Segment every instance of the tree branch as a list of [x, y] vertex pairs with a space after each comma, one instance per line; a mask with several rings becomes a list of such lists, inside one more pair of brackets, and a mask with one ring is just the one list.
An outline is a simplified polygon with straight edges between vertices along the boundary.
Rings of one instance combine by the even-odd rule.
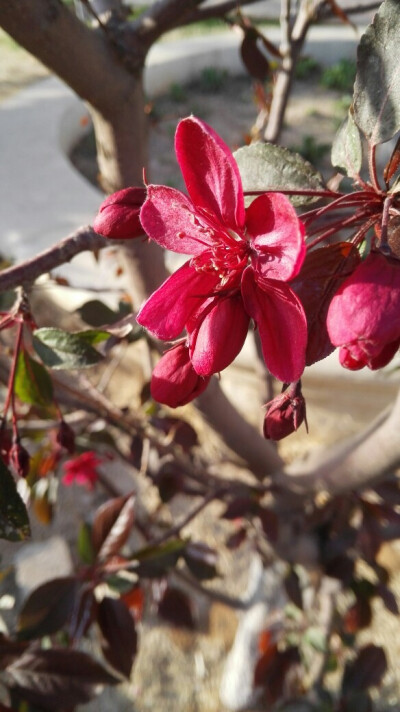
[[238, 412], [224, 394], [216, 378], [210, 382], [207, 390], [196, 399], [195, 404], [209, 424], [222, 436], [225, 443], [246, 462], [249, 468], [258, 478], [262, 479], [282, 468], [283, 462], [272, 443], [264, 439], [253, 426], [248, 423]]
[[0, 292], [31, 283], [35, 281], [38, 277], [69, 261], [74, 257], [84, 251], [95, 251], [111, 245], [110, 241], [96, 234], [90, 226], [86, 226], [79, 229], [60, 242], [30, 259], [18, 265], [11, 267], [0, 272]]
[[393, 407], [386, 409], [365, 429], [351, 438], [334, 446], [327, 451], [312, 454], [304, 463], [296, 462], [278, 475], [277, 482], [283, 486], [297, 493], [299, 497], [312, 496], [322, 490], [334, 495], [371, 486], [385, 478], [387, 474], [400, 466], [400, 441], [398, 437], [400, 422], [400, 390]]
[[239, 8], [262, 1], [262, 0], [227, 0], [217, 5], [194, 11], [185, 24], [202, 21], [215, 18], [221, 18], [237, 8]]
[[14, 40], [31, 53], [64, 81], [81, 97], [97, 108], [112, 107], [118, 99], [128, 90], [127, 85], [129, 78], [111, 44], [101, 31], [92, 30], [82, 22], [59, 0], [13, 0], [12, 2], [0, 1], [0, 25]]
[[161, 35], [170, 30], [196, 22], [212, 18], [222, 17], [235, 8], [262, 1], [260, 0], [227, 0], [217, 5], [202, 10], [197, 8], [206, 0], [187, 0], [183, 9], [181, 0], [160, 0], [153, 5], [131, 24], [131, 31], [133, 35], [139, 35], [148, 47], [157, 40]]

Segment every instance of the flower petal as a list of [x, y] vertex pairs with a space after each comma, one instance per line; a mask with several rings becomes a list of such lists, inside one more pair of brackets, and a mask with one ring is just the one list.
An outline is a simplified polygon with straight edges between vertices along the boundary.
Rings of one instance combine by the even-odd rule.
[[180, 343], [167, 351], [156, 365], [153, 371], [151, 382], [151, 394], [154, 400], [174, 408], [180, 406], [187, 404], [203, 392], [206, 388], [210, 379], [199, 376], [194, 370], [189, 357], [188, 347], [184, 343]]
[[163, 247], [172, 251], [183, 254], [197, 255], [214, 243], [212, 231], [201, 222], [201, 218], [197, 215], [195, 207], [187, 196], [180, 191], [166, 186], [154, 185], [149, 185], [147, 189], [147, 199], [141, 208], [140, 219], [144, 230], [149, 237]]
[[193, 325], [189, 323], [187, 327], [190, 336], [189, 341], [189, 347], [192, 364], [195, 370], [199, 375], [206, 376], [222, 371], [230, 364], [242, 349], [248, 330], [249, 318], [244, 309], [240, 293], [229, 297], [217, 297], [204, 306], [202, 315], [196, 314]]
[[159, 287], [142, 306], [137, 316], [137, 322], [143, 326], [160, 339], [167, 340], [177, 338], [184, 328], [187, 321], [195, 309], [199, 307], [206, 297], [214, 287], [218, 278], [203, 272], [197, 272], [188, 261]]
[[374, 342], [380, 350], [385, 344], [390, 343], [400, 338], [400, 264], [389, 260], [377, 253], [371, 253], [341, 286], [332, 299], [327, 316], [327, 326], [330, 339], [335, 346], [343, 346], [351, 344], [357, 341]]
[[264, 278], [287, 281], [297, 275], [304, 260], [306, 252], [304, 237], [304, 227], [286, 196], [278, 193], [263, 194], [255, 199], [246, 211], [246, 225], [252, 248], [257, 251], [252, 260], [253, 268]]
[[248, 313], [255, 321], [259, 331], [265, 363], [272, 374], [281, 381], [289, 383], [299, 379], [305, 367], [305, 355], [307, 340], [307, 323], [303, 308], [296, 295], [288, 285], [279, 281], [266, 280], [261, 283], [256, 277], [251, 267], [245, 270], [242, 280], [242, 291], [245, 308]]
[[242, 184], [237, 164], [228, 147], [216, 133], [205, 123], [195, 117], [190, 117], [181, 121], [178, 125], [175, 138], [175, 146], [177, 158], [190, 196], [194, 204], [215, 215], [218, 221], [234, 230], [243, 227], [245, 218], [244, 202]]

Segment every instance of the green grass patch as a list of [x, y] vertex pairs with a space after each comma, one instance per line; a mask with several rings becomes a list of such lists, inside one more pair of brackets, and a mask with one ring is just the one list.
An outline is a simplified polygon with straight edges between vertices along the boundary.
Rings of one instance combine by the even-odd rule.
[[341, 59], [335, 64], [325, 69], [321, 76], [320, 82], [323, 87], [328, 89], [332, 89], [344, 92], [352, 92], [356, 74], [356, 62], [348, 59]]
[[297, 152], [313, 165], [318, 164], [330, 150], [331, 148], [330, 144], [320, 143], [311, 135], [304, 136], [300, 145], [295, 145], [290, 147], [291, 150]]

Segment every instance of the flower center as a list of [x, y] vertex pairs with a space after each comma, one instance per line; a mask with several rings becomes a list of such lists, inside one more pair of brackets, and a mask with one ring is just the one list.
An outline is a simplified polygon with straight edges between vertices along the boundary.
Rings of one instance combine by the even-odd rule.
[[219, 231], [214, 234], [214, 244], [199, 255], [193, 258], [191, 263], [197, 271], [203, 271], [218, 275], [219, 283], [217, 290], [222, 289], [239, 287], [242, 273], [249, 261], [250, 257], [250, 247], [247, 241], [231, 230], [225, 232]]

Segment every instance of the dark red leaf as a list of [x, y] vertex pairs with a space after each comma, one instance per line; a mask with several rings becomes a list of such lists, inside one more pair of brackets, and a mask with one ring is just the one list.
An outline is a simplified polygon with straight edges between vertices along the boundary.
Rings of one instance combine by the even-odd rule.
[[193, 605], [189, 597], [182, 591], [173, 587], [167, 586], [158, 604], [158, 614], [172, 625], [177, 627], [181, 627], [191, 629], [195, 629], [195, 622], [193, 610]]
[[208, 580], [214, 578], [217, 574], [216, 566], [218, 558], [217, 552], [201, 542], [193, 542], [188, 545], [183, 553], [183, 557], [190, 571], [194, 577], [200, 580]]
[[226, 541], [226, 545], [229, 550], [234, 550], [240, 547], [242, 543], [246, 540], [247, 536], [247, 531], [245, 527], [241, 527], [236, 531], [230, 535]]
[[259, 645], [258, 645], [261, 655], [257, 662], [254, 674], [254, 686], [264, 686], [268, 678], [268, 674], [275, 657], [278, 653], [278, 649], [277, 645], [272, 636], [269, 630], [262, 632], [259, 638]]
[[0, 670], [3, 670], [15, 660], [19, 659], [26, 649], [28, 643], [18, 642], [11, 640], [3, 634], [0, 634]]
[[255, 675], [255, 684], [264, 687], [269, 705], [273, 705], [276, 701], [282, 697], [285, 685], [285, 679], [289, 671], [292, 667], [300, 662], [300, 657], [297, 647], [290, 647], [283, 651], [271, 651], [270, 660], [268, 660], [268, 653], [264, 653], [265, 663], [263, 664], [259, 663], [256, 668]]
[[97, 620], [106, 644], [102, 646], [103, 653], [108, 662], [120, 673], [129, 679], [137, 650], [137, 635], [133, 618], [125, 603], [120, 599], [105, 597], [99, 604], [97, 612]]
[[381, 598], [385, 606], [389, 611], [395, 615], [399, 615], [399, 607], [395, 596], [391, 590], [386, 586], [382, 584], [378, 584], [376, 591], [377, 595]]
[[97, 605], [97, 601], [92, 590], [90, 588], [86, 588], [86, 590], [82, 591], [74, 614], [71, 618], [69, 632], [71, 638], [76, 639], [83, 638], [96, 618]]
[[340, 20], [344, 23], [350, 25], [357, 33], [357, 28], [351, 21], [343, 9], [337, 4], [336, 0], [328, 0], [332, 13]]
[[158, 488], [161, 500], [166, 503], [170, 501], [175, 496], [183, 491], [185, 478], [183, 471], [173, 462], [167, 462], [162, 465], [154, 480], [154, 483]]
[[135, 435], [132, 439], [130, 445], [129, 461], [136, 469], [140, 470], [141, 466], [143, 449], [143, 439], [140, 435]]
[[229, 520], [240, 518], [247, 515], [251, 513], [256, 513], [258, 510], [258, 505], [254, 498], [248, 497], [238, 497], [234, 499], [227, 505], [226, 509], [222, 515], [222, 518]]
[[355, 691], [362, 691], [381, 684], [382, 679], [387, 669], [387, 662], [385, 653], [382, 647], [370, 644], [360, 649], [355, 660], [346, 665], [342, 683], [342, 693], [345, 695], [353, 693]]
[[62, 577], [46, 582], [33, 591], [25, 602], [20, 612], [17, 623], [18, 639], [31, 639], [53, 634], [61, 629], [67, 622], [74, 608], [79, 590], [79, 581], [73, 577]]
[[384, 482], [379, 485], [375, 488], [376, 493], [385, 501], [393, 505], [400, 505], [400, 484], [398, 480], [394, 481], [390, 481]]
[[125, 604], [133, 615], [136, 622], [139, 622], [142, 618], [145, 600], [143, 588], [136, 587], [121, 596], [121, 599]]
[[310, 365], [324, 358], [335, 350], [330, 341], [326, 326], [326, 319], [331, 299], [344, 281], [353, 272], [360, 262], [359, 251], [349, 243], [339, 243], [307, 252], [301, 271], [291, 285], [299, 297], [304, 307], [307, 319], [309, 334], [306, 357], [306, 364]]
[[105, 669], [86, 654], [78, 651], [52, 648], [45, 650], [38, 649], [33, 651], [24, 653], [19, 659], [7, 667], [7, 686], [18, 694], [21, 698], [50, 712], [61, 709], [71, 708], [89, 701], [105, 685], [117, 684], [120, 680]]
[[372, 611], [370, 602], [364, 598], [357, 598], [356, 602], [348, 609], [344, 617], [343, 625], [345, 633], [355, 634], [360, 630], [369, 626], [372, 619]]
[[370, 696], [368, 692], [364, 691], [359, 691], [348, 695], [340, 700], [339, 712], [373, 712], [373, 704]]
[[241, 58], [247, 70], [251, 77], [261, 82], [265, 81], [270, 76], [271, 72], [270, 62], [257, 45], [258, 39], [258, 33], [252, 29], [248, 29], [245, 33], [241, 46]]
[[132, 494], [110, 500], [98, 509], [95, 516], [92, 529], [92, 542], [98, 558], [103, 560], [115, 554], [117, 554], [126, 542], [131, 532], [134, 520], [134, 503], [135, 499], [134, 494]]
[[258, 515], [260, 519], [263, 530], [268, 540], [272, 542], [276, 542], [278, 537], [279, 523], [278, 517], [276, 513], [271, 510], [266, 508], [260, 507], [258, 511]]
[[354, 561], [345, 556], [337, 556], [328, 562], [325, 567], [325, 574], [333, 578], [339, 579], [345, 583], [349, 583], [353, 577], [354, 569]]
[[285, 589], [289, 599], [300, 609], [303, 610], [303, 604], [302, 593], [300, 585], [300, 581], [298, 575], [295, 570], [291, 568], [287, 576], [285, 577], [284, 582]]
[[387, 164], [385, 167], [383, 175], [386, 185], [388, 185], [391, 179], [394, 175], [400, 166], [400, 136], [396, 143], [395, 147]]
[[362, 524], [358, 533], [356, 543], [362, 554], [367, 561], [373, 561], [382, 544], [382, 536], [381, 527], [378, 520], [371, 517], [364, 517]]

